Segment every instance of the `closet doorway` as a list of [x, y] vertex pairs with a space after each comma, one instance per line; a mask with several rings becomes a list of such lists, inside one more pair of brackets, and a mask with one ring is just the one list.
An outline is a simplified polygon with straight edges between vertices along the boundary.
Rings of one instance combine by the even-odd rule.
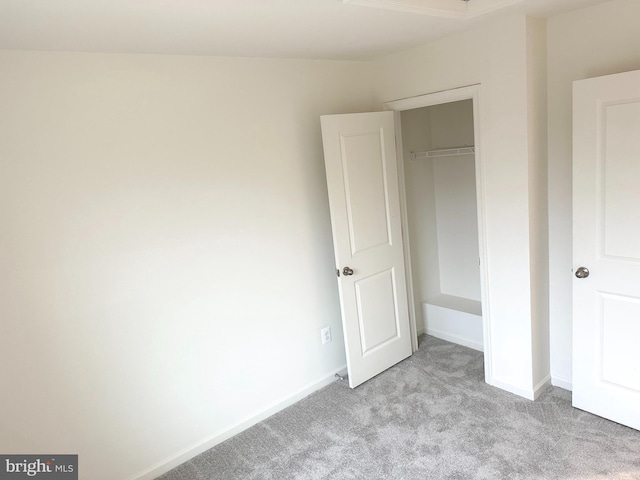
[[396, 133], [402, 207], [404, 237], [411, 322], [417, 349], [417, 336], [424, 333], [485, 352], [485, 379], [490, 379], [490, 323], [486, 284], [484, 218], [484, 198], [478, 104], [479, 86], [473, 86], [386, 103], [386, 108], [395, 111], [397, 128]]

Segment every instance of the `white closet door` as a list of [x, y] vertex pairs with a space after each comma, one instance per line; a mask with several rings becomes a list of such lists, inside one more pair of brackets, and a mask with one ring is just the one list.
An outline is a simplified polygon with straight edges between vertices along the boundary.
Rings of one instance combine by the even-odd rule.
[[393, 111], [361, 114], [322, 116], [321, 121], [336, 263], [350, 386], [355, 387], [412, 354], [403, 250]]

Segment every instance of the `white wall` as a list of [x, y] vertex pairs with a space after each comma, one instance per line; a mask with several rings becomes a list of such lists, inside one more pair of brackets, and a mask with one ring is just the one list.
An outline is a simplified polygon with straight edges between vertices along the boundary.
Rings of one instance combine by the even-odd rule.
[[402, 139], [407, 213], [412, 265], [412, 275], [415, 303], [416, 327], [419, 334], [426, 332], [423, 310], [419, 304], [440, 293], [440, 279], [437, 232], [436, 227], [435, 190], [433, 186], [433, 161], [411, 161], [410, 153], [431, 150], [431, 138], [430, 109], [420, 108], [401, 112]]
[[572, 283], [573, 279], [571, 218], [572, 200], [572, 82], [576, 80], [640, 69], [640, 30], [637, 25], [640, 14], [640, 3], [636, 0], [615, 0], [548, 19], [548, 142], [549, 187], [550, 313], [551, 369], [554, 384], [571, 388], [572, 368]]
[[438, 238], [438, 248], [440, 279], [440, 293], [480, 301], [480, 285], [477, 208], [475, 174], [475, 163], [473, 155], [460, 155], [449, 157], [433, 158], [434, 183], [436, 210], [436, 227]]
[[430, 127], [431, 149], [443, 149], [455, 147], [469, 146], [473, 146], [474, 140], [473, 108], [471, 99], [459, 101], [426, 107], [429, 112], [431, 117]]
[[[225, 438], [225, 432], [280, 401], [328, 379], [345, 364], [319, 124], [320, 114], [365, 111], [372, 108], [367, 63], [130, 55], [2, 52], [0, 56], [0, 303], [0, 377], [7, 393], [0, 398], [0, 451], [7, 453], [79, 453], [81, 479], [126, 479], [199, 445]], [[330, 325], [334, 342], [322, 348], [319, 329]]]
[[[480, 281], [478, 261], [479, 256], [475, 164], [474, 155], [462, 155], [458, 156], [433, 158], [433, 184], [435, 199], [436, 220], [440, 281], [439, 293], [480, 301]], [[474, 144], [473, 106], [471, 100], [457, 102], [427, 107], [430, 112], [431, 144], [433, 149], [443, 149], [462, 146], [470, 146]]]
[[411, 233], [412, 259], [415, 252], [414, 271], [417, 284], [424, 288], [417, 297], [422, 302], [433, 300], [442, 294], [480, 300], [480, 283], [478, 261], [477, 210], [475, 176], [475, 164], [473, 155], [451, 156], [412, 160], [410, 153], [431, 150], [473, 145], [473, 109], [471, 100], [466, 100], [405, 111], [401, 113], [409, 225]]
[[[486, 235], [490, 239], [487, 250], [490, 293], [492, 358], [493, 374], [492, 383], [526, 396], [533, 396], [531, 277], [527, 274], [535, 251], [530, 250], [529, 219], [529, 174], [527, 62], [527, 22], [524, 16], [506, 16], [484, 26], [420, 47], [385, 57], [376, 62], [377, 74], [376, 97], [380, 104], [386, 101], [480, 83], [481, 125], [481, 150], [484, 172], [483, 182], [486, 193]], [[547, 261], [537, 258], [533, 261]]]
[[426, 327], [420, 304], [424, 302], [442, 302], [445, 294], [480, 301], [480, 284], [478, 260], [477, 210], [475, 178], [475, 164], [473, 155], [453, 156], [412, 160], [410, 153], [457, 146], [473, 145], [473, 109], [471, 100], [467, 100], [405, 111], [401, 112], [405, 178], [415, 299], [417, 304], [417, 332], [425, 332]]
[[547, 64], [546, 21], [542, 19], [527, 18], [527, 103], [529, 178], [529, 214], [531, 255], [530, 260], [532, 311], [532, 327], [533, 381], [536, 392], [541, 393], [550, 382], [549, 313], [548, 232], [547, 147]]

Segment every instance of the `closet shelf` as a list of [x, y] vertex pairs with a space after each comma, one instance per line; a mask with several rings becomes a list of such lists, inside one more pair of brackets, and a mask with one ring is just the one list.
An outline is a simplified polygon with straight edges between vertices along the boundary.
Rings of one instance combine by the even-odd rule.
[[476, 149], [472, 146], [468, 146], [466, 147], [461, 147], [446, 149], [424, 151], [422, 152], [411, 152], [410, 156], [412, 160], [422, 160], [430, 158], [453, 156], [474, 154]]

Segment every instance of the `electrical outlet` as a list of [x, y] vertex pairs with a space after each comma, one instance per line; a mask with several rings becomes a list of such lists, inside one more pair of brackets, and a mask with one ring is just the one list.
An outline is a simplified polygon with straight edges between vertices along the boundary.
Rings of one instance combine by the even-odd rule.
[[323, 345], [331, 342], [332, 340], [330, 327], [326, 327], [322, 329], [321, 330], [321, 337], [322, 343]]

